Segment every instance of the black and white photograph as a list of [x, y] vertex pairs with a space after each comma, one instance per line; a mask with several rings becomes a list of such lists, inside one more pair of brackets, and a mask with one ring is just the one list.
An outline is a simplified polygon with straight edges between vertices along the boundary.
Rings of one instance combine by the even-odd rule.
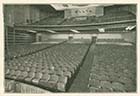
[[112, 3], [78, 3], [60, 3], [28, 4], [3, 4], [3, 15], [4, 37], [4, 68], [3, 72], [4, 80], [3, 84], [4, 88], [4, 93], [36, 93], [103, 93], [137, 93], [137, 25], [137, 3], [124, 3], [120, 4]]

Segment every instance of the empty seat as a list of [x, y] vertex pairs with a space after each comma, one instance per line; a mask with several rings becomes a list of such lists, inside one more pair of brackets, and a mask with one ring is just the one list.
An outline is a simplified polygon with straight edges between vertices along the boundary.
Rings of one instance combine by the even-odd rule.
[[34, 67], [37, 67], [37, 64], [35, 63], [30, 66]]
[[6, 76], [6, 78], [12, 78], [12, 75], [14, 75], [16, 71], [14, 70], [10, 70], [10, 71]]
[[11, 65], [9, 65], [8, 68], [14, 70], [15, 66]]
[[98, 89], [99, 91], [99, 88], [93, 87], [93, 86], [89, 88], [89, 91], [92, 92], [97, 92]]
[[64, 71], [64, 76], [66, 76], [70, 78], [71, 78], [72, 74], [70, 71]]
[[65, 75], [62, 73], [65, 73], [61, 70], [55, 70], [56, 74], [60, 76], [61, 76]]
[[49, 78], [50, 80], [50, 75], [48, 74], [43, 74], [41, 79], [40, 79], [38, 84], [44, 87], [49, 88], [49, 86], [47, 85]]
[[18, 66], [13, 66], [15, 67], [12, 69], [17, 70], [20, 68]]
[[36, 72], [41, 72], [42, 70], [41, 66], [40, 69], [38, 66], [36, 69]]
[[25, 79], [26, 82], [30, 82], [31, 84], [31, 80], [35, 77], [35, 72], [29, 72], [27, 77]]
[[18, 80], [24, 80], [24, 77], [25, 79], [28, 75], [28, 72], [24, 71], [22, 71], [20, 75], [20, 76], [17, 77]]
[[21, 75], [22, 72], [19, 70], [15, 71], [15, 72], [11, 77], [11, 78], [16, 79], [17, 79], [17, 77]]
[[59, 76], [59, 78], [58, 82], [66, 84], [68, 81], [68, 77], [66, 76]]
[[24, 69], [24, 66], [19, 66], [19, 70], [24, 71], [25, 67]]
[[[96, 91], [97, 92], [111, 92], [109, 91], [118, 92], [125, 92], [129, 90], [130, 93], [133, 90], [134, 93], [136, 90], [136, 81], [132, 82], [130, 78], [132, 78], [135, 80], [136, 80], [135, 76], [133, 77], [130, 76], [129, 73], [135, 72], [135, 69], [128, 69], [133, 67], [130, 66], [135, 66], [136, 64], [135, 62], [134, 64], [136, 54], [133, 49], [129, 48], [131, 47], [127, 45], [122, 46], [118, 45], [110, 45], [106, 44], [104, 45], [100, 45], [96, 46], [95, 51], [95, 62], [93, 62], [94, 65], [92, 66], [91, 71], [90, 77], [89, 80], [89, 84], [88, 86], [92, 89], [93, 89], [97, 88]], [[100, 85], [103, 88], [98, 88]], [[126, 88], [125, 85], [129, 86], [129, 87]], [[131, 91], [128, 89], [132, 88]], [[131, 62], [132, 60], [133, 62], [133, 63]], [[130, 51], [131, 50], [131, 53]], [[131, 85], [131, 88], [130, 86]], [[92, 90], [91, 91], [92, 93]]]
[[40, 71], [45, 74], [45, 73], [49, 73], [49, 69], [45, 68]]
[[[8, 76], [16, 80], [21, 80], [28, 83], [38, 85], [43, 87], [48, 88], [56, 89], [61, 91], [65, 91], [66, 84], [68, 83], [68, 79], [72, 78], [72, 77], [79, 66], [81, 64], [79, 64], [82, 60], [83, 58], [88, 47], [87, 45], [83, 45], [67, 44], [60, 44], [60, 45], [52, 47], [53, 48], [46, 49], [36, 52], [33, 54], [25, 56], [19, 58], [15, 58], [15, 59], [10, 61], [11, 63], [10, 65], [9, 62], [6, 66], [5, 74], [6, 74], [13, 74]], [[13, 71], [10, 73], [11, 69], [14, 69], [15, 71], [15, 72]], [[33, 48], [29, 48], [31, 49], [29, 53], [30, 53]], [[82, 54], [83, 56], [78, 56]], [[25, 49], [24, 52], [26, 52]], [[40, 47], [39, 45], [38, 48]], [[80, 50], [82, 51], [77, 51]], [[84, 52], [83, 54], [81, 53]], [[28, 52], [28, 49], [27, 50]], [[10, 69], [7, 69], [8, 68]]]
[[32, 81], [34, 84], [38, 84], [39, 81], [42, 77], [42, 73], [36, 73], [34, 79], [33, 77]]
[[30, 67], [26, 66], [25, 69], [25, 71], [29, 72], [30, 71]]
[[36, 72], [36, 68], [35, 67], [31, 67], [30, 71], [32, 72]]
[[42, 63], [41, 63], [37, 65], [37, 68], [42, 68], [42, 66], [43, 68]]
[[55, 71], [56, 70], [51, 70], [49, 69], [48, 71], [50, 75], [56, 74]]
[[70, 67], [67, 67], [68, 71], [70, 71], [73, 75], [75, 72], [74, 68]]
[[5, 69], [5, 75], [9, 74], [10, 73], [10, 69], [6, 68]]
[[28, 62], [28, 64], [26, 64], [26, 67], [32, 67], [32, 63]]
[[57, 90], [65, 92], [66, 91], [65, 86], [66, 88], [66, 84], [62, 83], [58, 82], [60, 83], [57, 83]]
[[41, 79], [40, 80], [41, 83], [43, 81], [46, 82], [50, 79], [50, 75], [48, 73], [44, 73], [46, 74], [43, 74]]
[[50, 77], [49, 81], [53, 81], [57, 82], [59, 78], [59, 76], [54, 74], [52, 75], [50, 75]]
[[125, 88], [124, 85], [118, 82], [113, 82], [112, 85], [113, 90], [116, 92], [125, 92]]
[[57, 83], [59, 76], [57, 75], [51, 75], [50, 78], [47, 83], [46, 82], [47, 87], [55, 89], [57, 89]]

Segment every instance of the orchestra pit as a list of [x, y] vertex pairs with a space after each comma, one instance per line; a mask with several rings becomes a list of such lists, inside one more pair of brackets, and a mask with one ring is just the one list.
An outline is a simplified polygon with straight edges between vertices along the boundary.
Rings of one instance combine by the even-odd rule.
[[74, 93], [80, 92], [83, 93], [103, 93], [105, 92], [110, 93], [121, 92], [125, 93], [130, 92], [137, 92], [137, 83], [136, 76], [137, 78], [136, 57], [136, 37], [137, 32], [136, 28], [137, 24], [136, 21], [136, 17], [137, 13], [135, 4], [41, 4], [43, 5], [35, 4], [22, 5], [18, 4], [4, 4], [3, 8], [4, 18], [5, 53], [4, 70], [4, 87], [5, 93]]

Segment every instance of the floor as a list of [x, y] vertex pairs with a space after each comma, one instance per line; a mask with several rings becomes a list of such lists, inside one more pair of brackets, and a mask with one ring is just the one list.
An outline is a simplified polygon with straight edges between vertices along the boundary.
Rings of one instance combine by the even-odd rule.
[[86, 85], [88, 85], [90, 72], [92, 63], [93, 63], [93, 58], [95, 45], [93, 43], [90, 47], [89, 52], [87, 54], [86, 58], [83, 63], [82, 67], [80, 68], [79, 72], [73, 82], [69, 90], [67, 91], [70, 92], [89, 92], [88, 86]]

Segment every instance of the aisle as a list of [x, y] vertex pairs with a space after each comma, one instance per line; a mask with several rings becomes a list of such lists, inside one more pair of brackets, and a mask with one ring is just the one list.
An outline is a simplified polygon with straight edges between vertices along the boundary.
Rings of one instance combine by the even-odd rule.
[[68, 91], [69, 92], [88, 92], [89, 91], [87, 85], [88, 85], [88, 81], [91, 68], [91, 67], [93, 60], [93, 54], [95, 46], [95, 44], [92, 44], [86, 57], [85, 62], [84, 60], [83, 65], [80, 69], [78, 74], [77, 75], [70, 88]]

